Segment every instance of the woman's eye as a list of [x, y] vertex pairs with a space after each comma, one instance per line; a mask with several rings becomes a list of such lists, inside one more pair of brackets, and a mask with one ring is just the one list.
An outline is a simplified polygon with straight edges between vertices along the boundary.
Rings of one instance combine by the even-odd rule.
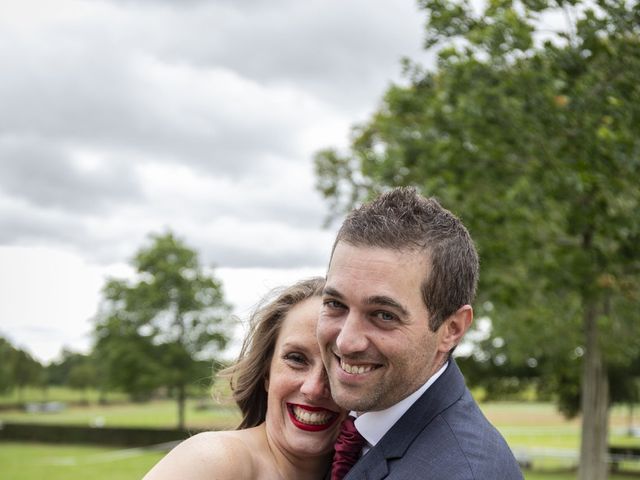
[[288, 362], [297, 365], [304, 365], [306, 362], [306, 357], [303, 355], [299, 353], [288, 353], [284, 355], [284, 359]]

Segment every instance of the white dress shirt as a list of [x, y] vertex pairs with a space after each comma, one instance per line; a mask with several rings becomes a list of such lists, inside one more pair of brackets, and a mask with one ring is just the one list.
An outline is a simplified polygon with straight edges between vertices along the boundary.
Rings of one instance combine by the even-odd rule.
[[361, 413], [351, 412], [356, 418], [354, 423], [358, 431], [364, 438], [367, 442], [363, 448], [362, 455], [366, 454], [369, 450], [379, 442], [386, 433], [408, 410], [437, 379], [446, 369], [448, 362], [444, 362], [446, 363], [433, 375], [428, 379], [426, 383], [413, 393], [394, 405], [384, 410], [378, 411], [373, 411]]

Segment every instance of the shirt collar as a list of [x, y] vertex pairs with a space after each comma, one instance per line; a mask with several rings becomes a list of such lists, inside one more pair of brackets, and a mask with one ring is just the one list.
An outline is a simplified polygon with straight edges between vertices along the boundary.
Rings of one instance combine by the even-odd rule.
[[368, 445], [362, 450], [365, 454], [369, 449], [377, 444], [387, 432], [439, 377], [445, 370], [448, 365], [448, 361], [417, 390], [399, 402], [384, 410], [365, 412], [358, 415], [355, 411], [350, 413], [357, 417], [354, 423], [358, 431], [366, 440]]

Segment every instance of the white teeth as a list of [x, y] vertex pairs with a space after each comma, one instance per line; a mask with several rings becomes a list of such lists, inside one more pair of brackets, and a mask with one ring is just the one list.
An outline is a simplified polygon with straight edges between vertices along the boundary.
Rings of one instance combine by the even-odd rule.
[[332, 419], [333, 415], [328, 412], [312, 412], [308, 411], [294, 405], [292, 409], [294, 415], [297, 420], [303, 423], [311, 425], [319, 425], [327, 423]]
[[366, 373], [372, 371], [375, 367], [371, 365], [362, 366], [364, 365], [356, 366], [358, 365], [351, 365], [347, 363], [342, 359], [340, 359], [340, 365], [343, 370], [348, 373], [358, 375]]

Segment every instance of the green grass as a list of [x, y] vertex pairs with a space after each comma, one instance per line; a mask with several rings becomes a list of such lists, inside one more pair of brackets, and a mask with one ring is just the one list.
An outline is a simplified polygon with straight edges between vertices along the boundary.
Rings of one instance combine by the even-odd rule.
[[[64, 410], [54, 413], [29, 413], [22, 410], [0, 410], [0, 421], [79, 425], [83, 426], [100, 424], [110, 427], [155, 427], [174, 428], [178, 422], [177, 402], [170, 400], [159, 400], [142, 403], [125, 403], [122, 394], [109, 394], [108, 399], [114, 403], [103, 405], [97, 403], [97, 391], [94, 400], [87, 405], [69, 405]], [[186, 419], [188, 427], [202, 429], [233, 429], [240, 423], [240, 412], [231, 399], [227, 381], [219, 381], [211, 391], [211, 395], [205, 398], [188, 400], [186, 407]], [[79, 392], [63, 388], [49, 391], [49, 401], [72, 402], [78, 401]], [[25, 397], [37, 398], [38, 390], [25, 390]], [[5, 398], [0, 400], [0, 404], [16, 403]]]
[[[65, 387], [52, 386], [44, 390], [40, 388], [30, 387], [25, 387], [20, 393], [16, 388], [10, 392], [0, 395], [0, 405], [35, 402], [48, 402], [52, 401], [69, 402], [81, 402], [98, 403], [100, 396], [100, 391], [93, 389], [88, 389], [84, 391], [75, 390]], [[127, 401], [126, 394], [119, 392], [109, 392], [106, 396], [107, 401]]]
[[[140, 478], [163, 454], [136, 450], [78, 446], [65, 446], [24, 443], [1, 443], [0, 448], [0, 478], [5, 479], [30, 480], [45, 478], [49, 480], [91, 478], [91, 480]], [[525, 480], [576, 480], [575, 468], [580, 438], [580, 419], [566, 420], [558, 413], [552, 404], [527, 402], [482, 403], [481, 408], [492, 422], [503, 434], [514, 451], [535, 451], [544, 453], [544, 449], [552, 449], [574, 455], [567, 458], [539, 455], [534, 458], [534, 470], [525, 472]], [[10, 410], [0, 411], [0, 421], [25, 422], [41, 422], [61, 424], [92, 425], [100, 417], [106, 426], [173, 427], [177, 422], [177, 409], [174, 401], [163, 400], [140, 404], [125, 404], [73, 406], [61, 412], [29, 414], [23, 411]], [[223, 386], [213, 392], [215, 399], [189, 400], [187, 407], [187, 423], [190, 428], [217, 429], [235, 428], [241, 418], [229, 397], [227, 389]], [[610, 444], [640, 446], [640, 439], [625, 436], [629, 421], [627, 409], [617, 408], [610, 413]], [[610, 480], [620, 480], [633, 478], [628, 475], [610, 475]], [[640, 417], [637, 413], [630, 422], [640, 426]], [[625, 465], [626, 470], [640, 467]], [[636, 470], [636, 478], [640, 478], [640, 471]], [[61, 396], [70, 392], [60, 391]]]
[[[568, 420], [558, 413], [554, 405], [547, 403], [509, 402], [481, 403], [481, 408], [489, 419], [503, 434], [512, 448], [538, 447], [576, 450], [579, 448], [581, 423], [579, 418]], [[627, 410], [623, 408], [615, 408], [611, 410], [610, 421], [610, 444], [640, 446], [640, 439], [628, 437], [626, 433], [629, 420]], [[640, 425], [640, 416], [637, 412], [632, 419], [633, 424]]]
[[0, 471], [3, 480], [78, 480], [85, 479], [97, 480], [140, 479], [164, 454], [160, 452], [146, 452], [135, 450], [117, 450], [106, 448], [79, 446], [5, 442], [0, 444]]
[[[497, 402], [481, 404], [481, 408], [494, 425], [500, 430], [512, 449], [536, 453], [533, 464], [533, 470], [525, 472], [525, 480], [573, 480], [577, 478], [576, 468], [580, 442], [580, 418], [567, 420], [557, 411], [554, 405], [548, 403], [518, 402]], [[626, 433], [629, 420], [627, 410], [623, 408], [613, 408], [610, 417], [610, 444], [640, 446], [640, 439], [628, 437]], [[634, 478], [640, 478], [639, 465], [623, 465], [625, 475], [610, 475], [608, 480], [618, 480]], [[550, 450], [552, 454], [565, 453], [566, 459], [544, 454]], [[636, 414], [632, 420], [635, 425], [640, 425], [640, 418]], [[634, 471], [636, 475], [631, 476]]]
[[[87, 406], [71, 407], [56, 413], [29, 413], [22, 411], [0, 411], [0, 421], [78, 425], [94, 425], [99, 424], [109, 427], [162, 427], [171, 428], [177, 426], [177, 406], [174, 401], [162, 400], [136, 404], [92, 405]], [[224, 404], [217, 404], [212, 401], [201, 401], [191, 400], [187, 402], [186, 415], [188, 426], [192, 428], [209, 429], [224, 429], [235, 428], [241, 419], [238, 408]], [[203, 403], [206, 408], [198, 408]]]
[[[30, 443], [0, 442], [0, 470], [2, 480], [39, 480], [44, 478], [51, 480], [116, 480], [139, 479], [165, 454], [137, 449], [115, 449], [85, 446], [53, 445]], [[524, 480], [575, 480], [577, 475], [570, 471], [526, 471]], [[630, 480], [630, 475], [610, 475], [608, 480]]]

